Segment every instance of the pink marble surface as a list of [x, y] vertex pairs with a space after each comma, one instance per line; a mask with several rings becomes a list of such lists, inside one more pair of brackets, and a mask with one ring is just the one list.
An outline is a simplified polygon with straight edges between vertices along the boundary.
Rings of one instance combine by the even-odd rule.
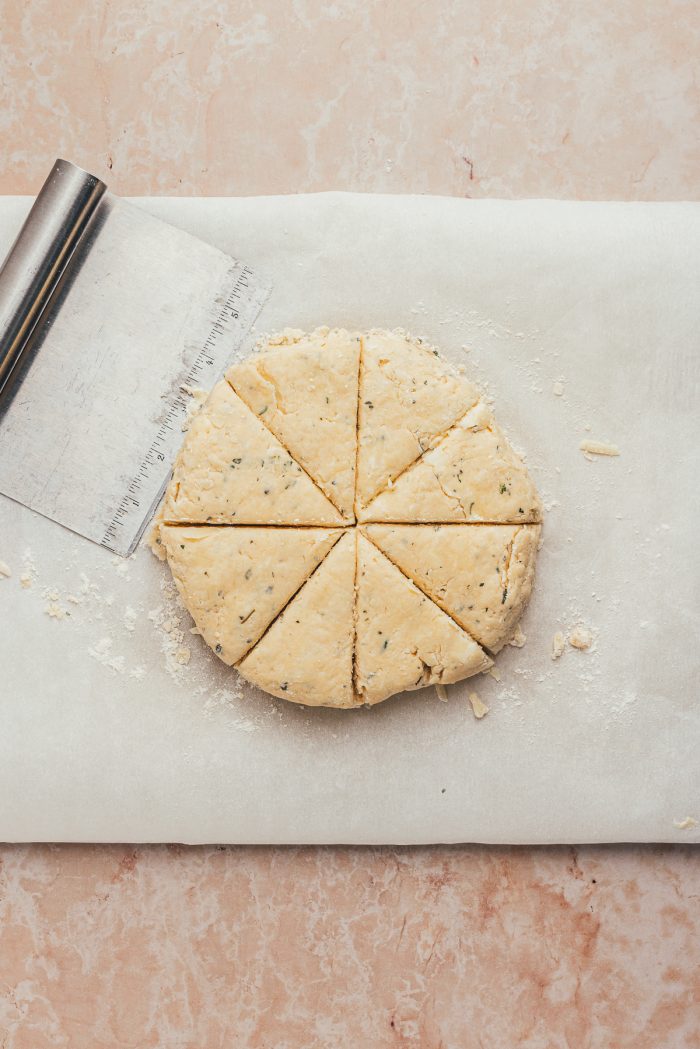
[[[668, 1049], [700, 1047], [700, 862], [691, 847], [544, 849], [449, 848], [417, 849], [239, 849], [7, 846], [0, 849], [0, 1046], [4, 1049], [148, 1049], [403, 1047], [414, 1049]], [[269, 193], [335, 188], [465, 195], [697, 200], [700, 164], [698, 63], [700, 11], [696, 0], [556, 0], [420, 3], [415, 0], [238, 0], [158, 0], [146, 6], [133, 0], [37, 0], [29, 4], [0, 0], [0, 193], [35, 192], [55, 154], [66, 156], [102, 175], [121, 193]]]

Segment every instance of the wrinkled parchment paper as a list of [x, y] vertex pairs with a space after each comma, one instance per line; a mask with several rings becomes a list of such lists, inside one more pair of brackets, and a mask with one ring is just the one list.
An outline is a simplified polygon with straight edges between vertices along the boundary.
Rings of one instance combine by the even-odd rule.
[[[327, 323], [352, 327], [402, 327], [433, 341], [494, 399], [498, 419], [527, 458], [548, 509], [533, 601], [523, 622], [524, 648], [508, 647], [497, 660], [500, 682], [487, 675], [449, 688], [445, 704], [432, 688], [354, 712], [306, 711], [247, 687], [212, 657], [175, 601], [167, 570], [143, 547], [127, 563], [0, 496], [0, 558], [13, 574], [0, 580], [0, 840], [334, 843], [700, 841], [700, 813], [700, 698], [698, 694], [700, 465], [697, 447], [700, 400], [700, 205], [477, 201], [333, 194], [261, 199], [143, 199], [137, 204], [249, 261], [276, 284], [258, 331]], [[28, 198], [0, 198], [0, 254], [4, 254], [30, 205]], [[592, 630], [593, 647], [551, 660], [552, 638], [581, 624]], [[578, 446], [584, 439], [614, 442], [620, 457], [587, 459]], [[474, 688], [491, 711], [476, 721], [467, 697]]]

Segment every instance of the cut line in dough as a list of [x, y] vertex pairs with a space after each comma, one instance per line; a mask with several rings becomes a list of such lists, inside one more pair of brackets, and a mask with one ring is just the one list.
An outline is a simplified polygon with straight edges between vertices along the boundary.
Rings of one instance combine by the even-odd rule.
[[262, 424], [226, 381], [221, 381], [214, 388], [206, 404], [195, 417], [176, 461], [163, 508], [163, 519], [168, 523], [192, 523], [257, 525], [261, 523], [310, 526], [346, 525], [339, 512], [272, 433]]

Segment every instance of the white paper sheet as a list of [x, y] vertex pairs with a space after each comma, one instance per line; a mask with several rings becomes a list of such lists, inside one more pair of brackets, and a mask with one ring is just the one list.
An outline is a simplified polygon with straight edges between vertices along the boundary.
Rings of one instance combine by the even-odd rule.
[[[0, 557], [14, 573], [0, 582], [0, 839], [9, 840], [353, 843], [699, 841], [700, 827], [678, 828], [688, 816], [700, 821], [699, 574], [696, 533], [700, 509], [698, 461], [700, 206], [691, 204], [594, 204], [555, 202], [495, 202], [335, 195], [235, 200], [139, 200], [149, 211], [247, 259], [274, 280], [275, 292], [258, 325], [263, 330], [333, 324], [360, 328], [401, 326], [432, 340], [493, 395], [498, 419], [523, 450], [549, 508], [534, 597], [524, 621], [525, 648], [509, 648], [496, 660], [501, 682], [485, 676], [450, 688], [447, 704], [429, 689], [354, 712], [306, 711], [243, 686], [188, 631], [190, 623], [167, 589], [168, 571], [143, 548], [127, 564], [8, 500], [0, 500]], [[594, 648], [550, 659], [552, 636], [581, 622], [594, 630]], [[0, 198], [0, 254], [4, 253], [28, 208], [28, 199]], [[578, 447], [584, 438], [614, 441], [620, 457], [588, 461]], [[466, 697], [475, 687], [491, 711], [476, 722]], [[191, 651], [189, 665], [177, 664], [175, 652]]]

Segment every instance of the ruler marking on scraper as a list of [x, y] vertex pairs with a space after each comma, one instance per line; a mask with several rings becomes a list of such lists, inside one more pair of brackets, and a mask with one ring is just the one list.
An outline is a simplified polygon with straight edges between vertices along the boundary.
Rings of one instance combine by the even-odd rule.
[[[129, 530], [129, 547], [133, 548], [147, 524], [155, 505], [159, 502], [169, 478], [173, 458], [177, 451], [172, 449], [168, 434], [178, 436], [177, 421], [186, 418], [188, 396], [179, 392], [174, 398], [145, 455], [119, 503], [112, 519], [106, 529], [100, 545], [113, 551], [119, 528]], [[248, 277], [254, 276], [249, 267], [244, 266], [237, 275], [235, 282], [194, 361], [182, 381], [182, 385], [191, 386], [201, 381], [201, 375], [207, 375], [208, 369], [215, 368], [214, 379], [227, 361], [217, 358], [217, 348], [220, 338], [230, 333], [232, 323], [241, 321], [241, 308], [234, 308], [234, 302], [241, 300], [241, 290], [250, 288]], [[143, 487], [141, 479], [147, 484], [151, 498], [145, 519], [141, 501], [135, 497], [135, 492]], [[250, 324], [243, 323], [241, 337], [246, 335], [255, 318], [251, 318]], [[136, 531], [131, 523], [136, 516]], [[212, 383], [207, 381], [206, 388], [211, 388]]]
[[184, 385], [197, 386], [208, 392], [247, 337], [271, 289], [250, 268], [186, 233], [107, 193], [100, 205], [100, 220], [56, 312], [44, 321], [42, 337], [15, 394], [0, 419], [0, 491], [117, 554], [127, 556], [134, 549], [163, 493], [181, 442], [189, 398], [180, 388]]

